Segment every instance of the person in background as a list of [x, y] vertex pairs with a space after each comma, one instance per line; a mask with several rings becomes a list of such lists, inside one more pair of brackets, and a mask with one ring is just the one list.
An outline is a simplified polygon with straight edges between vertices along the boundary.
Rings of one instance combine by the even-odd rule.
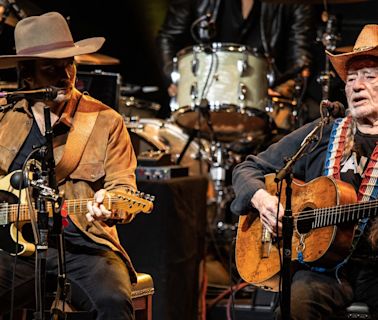
[[[165, 20], [158, 33], [157, 40], [158, 53], [165, 76], [170, 97], [177, 95], [177, 87], [171, 82], [172, 63], [173, 59], [181, 49], [200, 43], [207, 44], [212, 42], [240, 44], [249, 46], [254, 54], [264, 56], [268, 62], [272, 71], [270, 75], [271, 81], [267, 95], [285, 97], [289, 99], [293, 98], [295, 87], [295, 78], [300, 75], [303, 70], [309, 70], [311, 66], [313, 45], [315, 41], [315, 31], [313, 27], [314, 12], [311, 5], [291, 4], [293, 5], [269, 3], [259, 0], [242, 0], [238, 1], [228, 0], [170, 0]], [[219, 97], [220, 102], [223, 97]]]
[[[337, 73], [345, 83], [345, 91], [348, 104], [347, 115], [338, 117], [324, 126], [319, 141], [312, 141], [308, 147], [307, 152], [293, 165], [292, 172], [295, 177], [308, 183], [320, 176], [326, 176], [346, 182], [351, 187], [337, 192], [347, 192], [347, 197], [362, 202], [366, 202], [377, 199], [378, 121], [378, 25], [366, 25], [360, 33], [351, 52], [336, 55], [326, 52]], [[378, 219], [373, 214], [369, 220], [363, 219], [358, 221], [351, 247], [351, 255], [334, 267], [324, 268], [313, 268], [300, 259], [298, 249], [293, 251], [293, 258], [298, 259], [298, 267], [292, 278], [291, 291], [291, 319], [329, 319], [332, 315], [344, 310], [352, 301], [363, 302], [367, 304], [374, 319], [378, 319]], [[316, 120], [289, 134], [257, 156], [249, 156], [233, 170], [233, 185], [236, 196], [232, 204], [232, 211], [238, 215], [246, 214], [253, 208], [258, 210], [262, 224], [274, 235], [282, 235], [282, 220], [284, 209], [276, 196], [266, 192], [264, 175], [275, 172], [284, 166], [284, 162], [298, 150], [304, 140], [320, 121]]]
[[[17, 54], [0, 56], [0, 69], [17, 67], [22, 90], [30, 91], [45, 88], [53, 88], [56, 94], [49, 98], [26, 95], [18, 99], [2, 99], [2, 111], [0, 115], [0, 174], [4, 176], [22, 168], [32, 151], [46, 143], [44, 109], [49, 107], [53, 137], [56, 181], [58, 189], [64, 192], [65, 199], [78, 201], [83, 200], [85, 205], [69, 211], [69, 205], [63, 205], [62, 212], [68, 212], [67, 225], [64, 229], [66, 273], [70, 286], [71, 305], [78, 310], [91, 312], [94, 319], [135, 319], [131, 296], [132, 285], [137, 279], [131, 260], [119, 241], [115, 225], [115, 213], [126, 223], [132, 221], [137, 211], [129, 212], [125, 209], [110, 208], [109, 203], [115, 197], [127, 199], [130, 190], [136, 190], [135, 171], [136, 159], [129, 135], [121, 116], [107, 105], [75, 89], [76, 73], [74, 56], [98, 52], [105, 40], [102, 36], [74, 42], [65, 18], [57, 12], [49, 12], [38, 16], [30, 16], [17, 23], [14, 33]], [[0, 313], [9, 312], [12, 306], [12, 288], [15, 288], [14, 307], [29, 305], [34, 299], [35, 255], [18, 257], [15, 278], [13, 274], [14, 258], [5, 251], [0, 251]], [[58, 253], [55, 237], [51, 236], [46, 261], [47, 274], [56, 277], [58, 273]]]

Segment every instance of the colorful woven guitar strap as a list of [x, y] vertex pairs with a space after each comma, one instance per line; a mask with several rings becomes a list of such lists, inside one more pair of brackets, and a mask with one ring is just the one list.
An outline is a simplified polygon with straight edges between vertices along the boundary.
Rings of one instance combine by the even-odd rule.
[[[335, 121], [331, 133], [325, 163], [323, 175], [326, 176], [330, 176], [340, 180], [341, 162], [347, 138], [347, 133], [352, 123], [352, 118], [349, 116], [344, 118], [340, 118]], [[357, 198], [359, 202], [377, 199], [378, 193], [378, 186], [377, 182], [378, 174], [378, 143], [377, 143], [372, 153], [359, 188]], [[344, 265], [350, 257], [357, 244], [358, 241], [362, 235], [368, 221], [368, 217], [364, 219], [360, 219], [355, 235], [350, 253], [345, 259], [332, 269], [328, 269], [316, 267], [310, 267], [312, 271], [325, 272], [335, 271], [337, 279], [338, 277], [338, 271], [342, 265]], [[298, 252], [298, 260], [302, 263], [306, 264], [303, 260], [303, 252]]]

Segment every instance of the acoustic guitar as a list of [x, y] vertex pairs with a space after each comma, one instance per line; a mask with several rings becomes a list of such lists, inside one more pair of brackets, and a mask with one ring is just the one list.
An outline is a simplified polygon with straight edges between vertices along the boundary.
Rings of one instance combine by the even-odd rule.
[[[306, 183], [293, 178], [292, 189], [293, 234], [292, 243], [292, 261], [302, 259], [307, 264], [314, 267], [333, 268], [350, 254], [358, 219], [378, 216], [378, 200], [357, 203], [357, 197], [354, 188], [349, 184], [330, 177], [323, 176]], [[279, 276], [282, 253], [282, 240], [276, 241], [261, 223], [257, 212], [240, 216], [238, 225], [236, 243], [236, 267], [243, 280], [267, 290], [274, 291], [279, 291]], [[268, 192], [273, 195], [277, 194], [277, 186], [274, 181], [275, 173], [265, 176], [265, 183]], [[286, 186], [284, 182], [282, 199], [284, 204]]]

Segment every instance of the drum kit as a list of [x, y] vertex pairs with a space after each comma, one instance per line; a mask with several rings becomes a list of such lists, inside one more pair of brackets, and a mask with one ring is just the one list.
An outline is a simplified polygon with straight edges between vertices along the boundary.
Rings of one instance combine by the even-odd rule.
[[[170, 119], [166, 120], [142, 118], [136, 121], [128, 121], [127, 124], [138, 153], [152, 149], [171, 153], [175, 163], [190, 167], [189, 171], [191, 175], [207, 174], [213, 188], [209, 200], [215, 202], [216, 212], [212, 224], [217, 228], [224, 225], [227, 204], [233, 197], [230, 178], [231, 169], [248, 154], [259, 152], [268, 146], [275, 138], [277, 133], [287, 133], [299, 127], [298, 114], [299, 98], [303, 92], [300, 86], [292, 97], [275, 97], [268, 95], [268, 88], [271, 83], [271, 67], [266, 58], [247, 46], [235, 43], [216, 43], [200, 44], [184, 48], [177, 53], [172, 62], [171, 82], [177, 89], [177, 94], [171, 100], [170, 107], [172, 112]], [[319, 40], [328, 51], [335, 51], [338, 38], [334, 31], [335, 17], [323, 13], [322, 20], [328, 25]], [[366, 0], [309, 0], [305, 1], [287, 0], [263, 0], [268, 2], [285, 3], [323, 4], [326, 12], [328, 4], [352, 3]], [[327, 99], [330, 77], [329, 63], [326, 63], [326, 69], [319, 78], [323, 91], [323, 99]]]

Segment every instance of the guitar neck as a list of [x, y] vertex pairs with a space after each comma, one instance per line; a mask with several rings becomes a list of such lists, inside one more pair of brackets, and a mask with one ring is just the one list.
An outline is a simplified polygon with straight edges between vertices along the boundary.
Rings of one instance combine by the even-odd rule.
[[[17, 204], [12, 204], [2, 203], [0, 210], [0, 221], [5, 221], [4, 224], [8, 223], [12, 223], [18, 221], [29, 221], [31, 217], [28, 205], [24, 204], [19, 205]], [[82, 213], [87, 211], [87, 202], [92, 199], [76, 199], [74, 200], [65, 200], [64, 206], [68, 214], [77, 214]], [[47, 209], [49, 213], [49, 216], [52, 216], [52, 208], [51, 203], [47, 203]]]
[[310, 213], [304, 212], [300, 214], [297, 218], [302, 221], [311, 220], [312, 224], [312, 228], [322, 228], [322, 227], [346, 223], [350, 222], [354, 222], [360, 219], [374, 217], [378, 215], [378, 199], [373, 201], [363, 202], [343, 205], [327, 208], [321, 208], [315, 209]]
[[[152, 201], [147, 200], [134, 195], [122, 196], [113, 196], [105, 199], [104, 203], [105, 207], [114, 212], [111, 217], [111, 219], [122, 220], [126, 218], [128, 214], [143, 212], [147, 213], [151, 211], [153, 207]], [[0, 203], [0, 225], [4, 225], [10, 223], [18, 221], [30, 221], [30, 213], [28, 205], [24, 204], [19, 205], [17, 204]], [[61, 210], [65, 210], [68, 215], [75, 215], [82, 214], [87, 212], [87, 202], [93, 200], [93, 198], [86, 199], [79, 199], [65, 200]], [[48, 203], [48, 208], [49, 216], [52, 216], [52, 210], [51, 203]]]

